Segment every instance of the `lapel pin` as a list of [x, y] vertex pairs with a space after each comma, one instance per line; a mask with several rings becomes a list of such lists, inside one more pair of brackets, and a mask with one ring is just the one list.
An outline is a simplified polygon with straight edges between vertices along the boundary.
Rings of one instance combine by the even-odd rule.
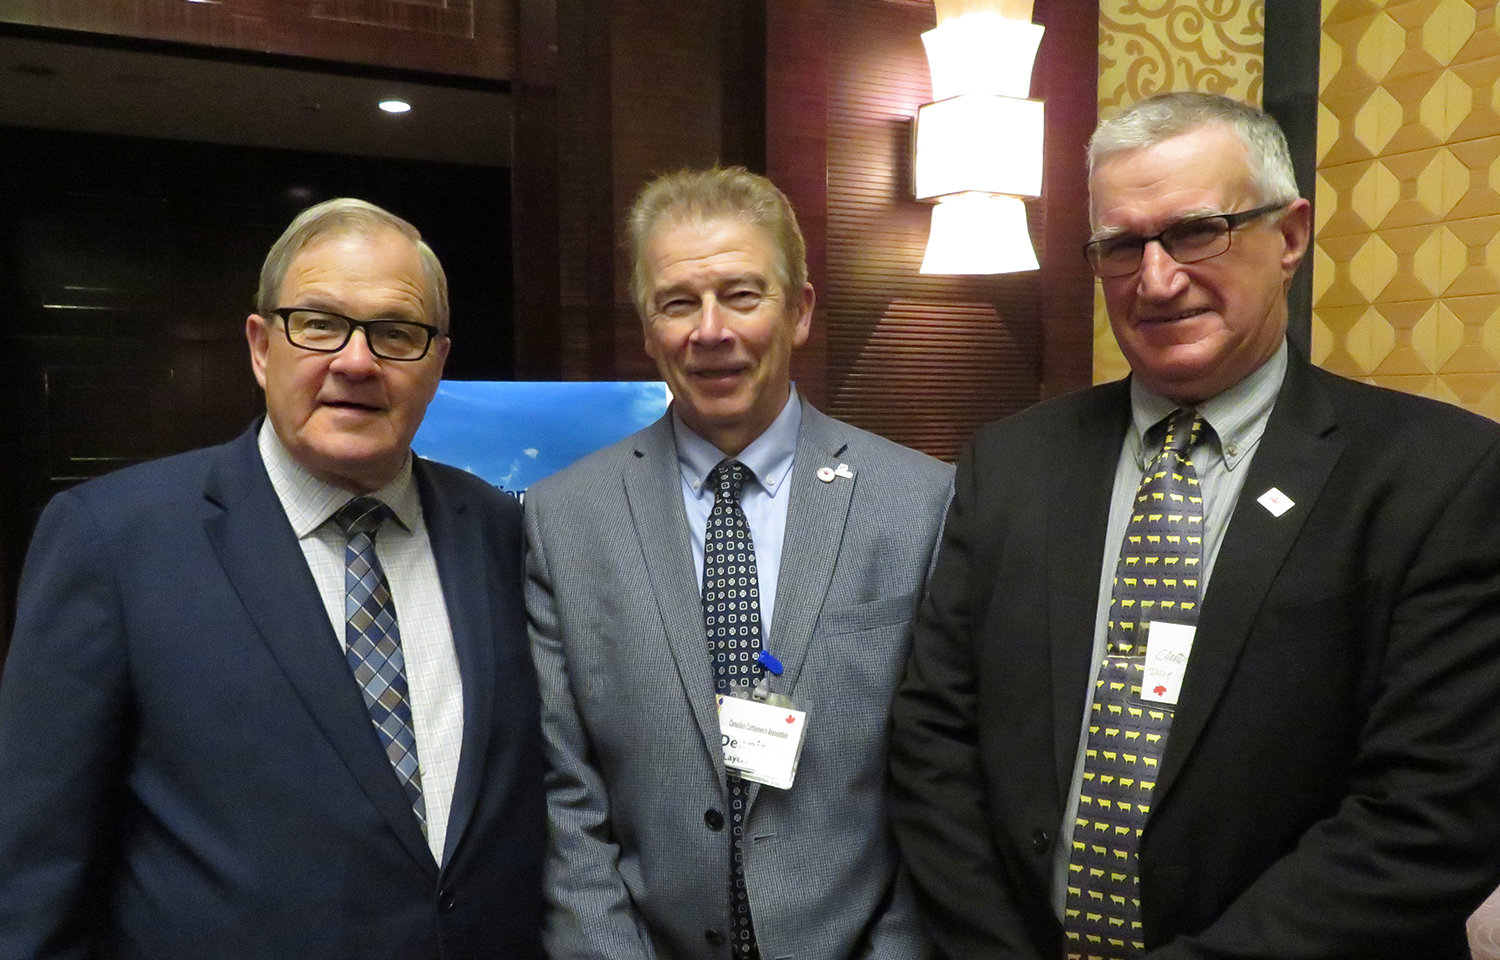
[[819, 480], [825, 483], [831, 483], [836, 477], [848, 479], [853, 479], [854, 474], [846, 463], [841, 463], [835, 468], [823, 467], [819, 468], [816, 475]]
[[1256, 501], [1275, 517], [1280, 517], [1295, 505], [1291, 499], [1276, 487], [1267, 489]]

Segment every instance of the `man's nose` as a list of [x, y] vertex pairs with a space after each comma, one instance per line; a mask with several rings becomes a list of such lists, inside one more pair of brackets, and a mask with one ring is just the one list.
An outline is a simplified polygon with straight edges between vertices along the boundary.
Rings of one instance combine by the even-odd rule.
[[378, 367], [378, 360], [371, 350], [365, 328], [355, 328], [346, 344], [335, 354], [333, 364], [341, 373], [365, 373]]
[[716, 341], [722, 339], [725, 333], [725, 324], [724, 309], [714, 296], [710, 295], [704, 298], [700, 307], [698, 319], [694, 332], [694, 337], [700, 341]]
[[1182, 265], [1172, 257], [1158, 239], [1147, 240], [1142, 251], [1142, 260], [1138, 273], [1138, 287], [1141, 293], [1148, 296], [1169, 297], [1175, 294], [1183, 277]]

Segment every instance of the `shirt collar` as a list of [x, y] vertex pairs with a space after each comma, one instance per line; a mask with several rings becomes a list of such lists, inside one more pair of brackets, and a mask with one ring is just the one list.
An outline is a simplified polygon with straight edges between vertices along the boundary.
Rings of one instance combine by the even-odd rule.
[[[790, 471], [794, 457], [802, 417], [796, 389], [793, 385], [785, 405], [771, 425], [734, 458], [746, 467], [769, 496], [776, 497]], [[727, 455], [689, 428], [681, 419], [674, 404], [672, 408], [672, 419], [679, 466], [683, 477], [696, 495], [703, 496], [708, 475]]]
[[[1288, 345], [1284, 339], [1276, 352], [1267, 361], [1236, 384], [1198, 405], [1197, 409], [1211, 428], [1227, 468], [1232, 471], [1252, 452], [1263, 434], [1288, 366]], [[1148, 389], [1135, 377], [1130, 382], [1132, 414], [1131, 437], [1137, 462], [1143, 467], [1152, 452], [1144, 442], [1148, 431], [1180, 405]]]
[[[294, 458], [282, 442], [267, 418], [262, 424], [257, 439], [259, 451], [275, 491], [298, 539], [309, 537], [354, 496], [350, 492], [313, 475]], [[398, 522], [408, 530], [414, 529], [420, 513], [420, 502], [412, 472], [412, 458], [410, 452], [394, 480], [370, 494], [390, 506]]]

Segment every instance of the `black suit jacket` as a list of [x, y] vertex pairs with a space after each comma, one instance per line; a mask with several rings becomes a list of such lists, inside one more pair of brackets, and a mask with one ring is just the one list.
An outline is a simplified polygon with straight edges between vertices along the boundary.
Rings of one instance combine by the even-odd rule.
[[[1449, 406], [1344, 380], [1293, 359], [1226, 534], [1200, 612], [1196, 638], [1141, 848], [1142, 913], [1149, 958], [1405, 959], [1466, 957], [1463, 920], [1500, 878], [1500, 426]], [[1056, 959], [1062, 936], [1049, 902], [1051, 868], [1092, 674], [1091, 645], [1113, 474], [1129, 418], [1128, 388], [1122, 381], [1047, 403], [979, 431], [959, 468], [955, 497], [930, 595], [916, 628], [913, 658], [897, 703], [893, 758], [895, 827], [933, 932], [949, 957]], [[1272, 486], [1295, 503], [1279, 518], [1256, 502]]]
[[525, 646], [519, 511], [513, 500], [469, 474], [418, 459], [414, 469], [453, 631], [464, 688], [465, 727], [443, 869], [439, 870], [377, 740], [310, 573], [256, 450], [255, 426], [235, 442], [122, 471], [57, 496], [41, 518], [24, 571], [16, 628], [0, 695], [0, 957], [422, 958], [539, 957], [540, 860], [545, 834], [535, 679]]

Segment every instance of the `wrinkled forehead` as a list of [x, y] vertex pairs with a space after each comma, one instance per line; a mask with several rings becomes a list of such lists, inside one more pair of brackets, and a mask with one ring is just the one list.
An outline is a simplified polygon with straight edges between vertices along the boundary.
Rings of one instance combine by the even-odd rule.
[[643, 262], [654, 285], [659, 284], [665, 275], [695, 268], [731, 269], [736, 272], [779, 278], [783, 259], [772, 235], [764, 226], [748, 219], [731, 216], [683, 216], [673, 219], [660, 221], [647, 236], [643, 251]]
[[1114, 151], [1097, 162], [1089, 181], [1091, 226], [1096, 237], [1119, 232], [1154, 232], [1181, 220], [1236, 209], [1254, 201], [1256, 194], [1248, 152], [1239, 137], [1229, 127], [1205, 124], [1153, 143]]

